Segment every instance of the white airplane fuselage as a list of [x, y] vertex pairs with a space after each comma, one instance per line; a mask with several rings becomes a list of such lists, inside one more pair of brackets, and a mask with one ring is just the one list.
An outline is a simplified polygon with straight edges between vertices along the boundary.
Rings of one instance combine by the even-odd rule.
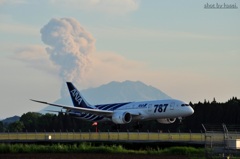
[[[133, 112], [141, 114], [140, 115], [133, 118], [133, 120], [149, 120], [165, 118], [171, 118], [182, 117], [187, 116], [193, 114], [194, 111], [193, 110], [190, 106], [185, 106], [185, 103], [178, 100], [170, 99], [168, 100], [159, 100], [143, 102], [136, 102], [130, 103], [122, 107], [115, 110], [114, 111], [114, 112], [119, 111], [126, 111]], [[184, 103], [184, 106], [180, 106], [183, 105]]]
[[[187, 104], [179, 100], [173, 99], [170, 99], [166, 100], [160, 100], [146, 101], [140, 102], [118, 103], [114, 104], [98, 105], [92, 106], [93, 109], [108, 110], [113, 110], [113, 114], [118, 113], [118, 114], [122, 114], [127, 112], [131, 114], [133, 114], [132, 117], [131, 121], [153, 120], [163, 119], [173, 119], [175, 118], [188, 116], [193, 114], [194, 110]], [[103, 117], [104, 118], [99, 118], [99, 116], [87, 113], [82, 113], [78, 111], [73, 110], [70, 114], [77, 115], [78, 113], [79, 118], [90, 121], [109, 121], [113, 120], [113, 118]], [[118, 107], [118, 108], [114, 109], [114, 107]], [[117, 105], [121, 105], [119, 107]], [[168, 124], [166, 123], [164, 122], [164, 124]], [[128, 123], [127, 120], [126, 123]], [[161, 124], [161, 120], [160, 121]]]

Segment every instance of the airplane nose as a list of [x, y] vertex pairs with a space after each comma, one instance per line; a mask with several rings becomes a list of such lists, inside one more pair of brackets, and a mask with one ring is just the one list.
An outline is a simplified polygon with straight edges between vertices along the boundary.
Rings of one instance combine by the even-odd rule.
[[183, 117], [189, 116], [193, 114], [194, 114], [194, 110], [189, 104], [183, 103], [182, 102], [180, 109], [182, 115], [180, 116]]
[[189, 106], [187, 107], [185, 107], [184, 116], [189, 116], [193, 114], [194, 112], [193, 108]]
[[189, 107], [189, 112], [191, 116], [194, 112], [193, 108], [191, 107]]

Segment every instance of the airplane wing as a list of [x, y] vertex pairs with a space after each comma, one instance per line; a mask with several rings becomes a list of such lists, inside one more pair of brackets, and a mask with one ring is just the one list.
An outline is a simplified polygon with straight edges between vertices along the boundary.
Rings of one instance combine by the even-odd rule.
[[[101, 116], [108, 117], [112, 117], [112, 116], [114, 112], [114, 111], [105, 110], [97, 109], [92, 109], [79, 107], [75, 107], [71, 106], [58, 104], [50, 103], [42, 101], [41, 101], [30, 99], [31, 101], [39, 103], [53, 106], [58, 107], [59, 107], [70, 110], [78, 110], [78, 111], [87, 113], [96, 115]], [[137, 112], [128, 111], [131, 115], [136, 116], [138, 116], [142, 114], [138, 112]]]
[[50, 103], [42, 101], [41, 101], [30, 99], [32, 101], [37, 102], [43, 104], [49, 105], [57, 107], [59, 107], [72, 110], [76, 110], [87, 113], [96, 115], [100, 116], [111, 117], [113, 113], [113, 111], [104, 110], [96, 109], [92, 109], [79, 107], [75, 107], [71, 106], [58, 104]]

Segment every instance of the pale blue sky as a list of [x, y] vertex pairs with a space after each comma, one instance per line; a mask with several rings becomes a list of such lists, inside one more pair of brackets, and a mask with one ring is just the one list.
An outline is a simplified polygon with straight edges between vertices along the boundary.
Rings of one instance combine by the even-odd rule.
[[[234, 96], [240, 97], [240, 17], [240, 4], [239, 0], [198, 1], [182, 0], [178, 1], [146, 0], [73, 0], [69, 1], [61, 0], [0, 0], [0, 65], [1, 81], [0, 85], [1, 105], [0, 118], [16, 115], [21, 115], [26, 112], [40, 110], [43, 106], [32, 103], [27, 99], [32, 98], [44, 100], [52, 102], [59, 98], [62, 81], [58, 75], [58, 69], [49, 60], [47, 56], [42, 57], [38, 52], [45, 52], [46, 45], [42, 42], [40, 31], [52, 18], [74, 18], [96, 39], [95, 50], [91, 55], [93, 68], [87, 73], [82, 83], [78, 84], [79, 88], [95, 87], [113, 81], [138, 80], [158, 88], [170, 96], [187, 102], [191, 101], [196, 102], [206, 99], [211, 101], [215, 97], [217, 101], [223, 102]], [[214, 4], [235, 4], [239, 9], [204, 9], [205, 3]], [[107, 59], [113, 59], [113, 61], [103, 62]], [[24, 51], [24, 57], [18, 53]]]

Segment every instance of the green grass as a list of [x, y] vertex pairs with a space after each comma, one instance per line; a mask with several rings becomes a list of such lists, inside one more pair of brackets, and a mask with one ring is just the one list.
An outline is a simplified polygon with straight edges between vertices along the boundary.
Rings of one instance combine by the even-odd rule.
[[150, 149], [150, 148], [146, 150], [128, 150], [123, 147], [120, 145], [105, 146], [105, 145], [98, 146], [94, 146], [89, 143], [84, 143], [80, 144], [59, 144], [47, 145], [25, 144], [0, 144], [0, 154], [7, 153], [114, 153], [135, 154], [158, 154], [175, 155], [179, 155], [190, 156], [195, 155], [204, 156], [204, 149], [200, 148], [201, 149], [190, 147], [172, 147], [164, 149]]

